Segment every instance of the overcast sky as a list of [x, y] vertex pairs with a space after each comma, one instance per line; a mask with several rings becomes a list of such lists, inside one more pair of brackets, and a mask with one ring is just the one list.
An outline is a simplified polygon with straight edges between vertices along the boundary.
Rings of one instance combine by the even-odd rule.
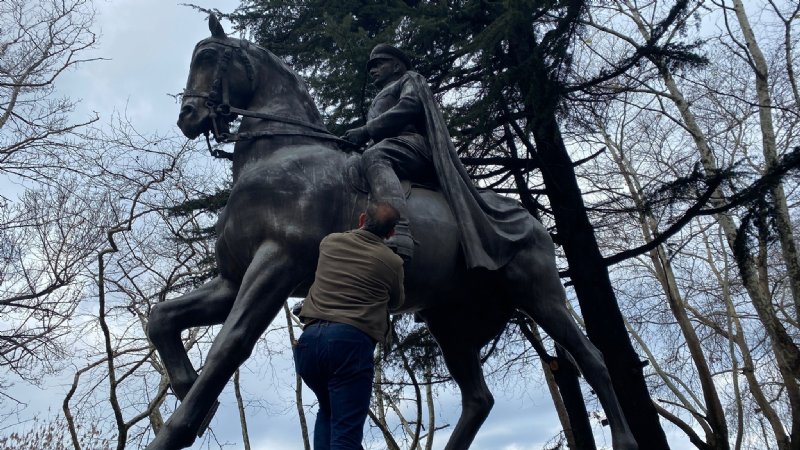
[[[141, 0], [95, 0], [97, 12], [96, 28], [99, 44], [94, 56], [108, 59], [84, 65], [78, 70], [67, 73], [61, 80], [59, 87], [62, 92], [76, 99], [81, 99], [82, 112], [98, 111], [104, 119], [113, 111], [125, 111], [140, 132], [155, 130], [177, 132], [176, 122], [178, 109], [173, 98], [168, 95], [181, 92], [185, 84], [192, 50], [195, 43], [209, 35], [205, 15], [173, 1]], [[239, 2], [228, 0], [190, 2], [203, 7], [211, 7], [226, 11], [233, 10]], [[223, 22], [228, 31], [231, 27], [227, 22]]]
[[[210, 34], [203, 14], [171, 1], [141, 0], [100, 1], [96, 1], [99, 42], [95, 55], [108, 60], [91, 63], [65, 75], [58, 85], [60, 92], [81, 101], [79, 114], [99, 113], [102, 121], [108, 121], [113, 111], [125, 112], [138, 132], [176, 133], [177, 105], [170, 95], [180, 92], [185, 84], [193, 44]], [[513, 380], [495, 387], [496, 406], [472, 447], [479, 450], [537, 450], [560, 429], [552, 403], [541, 385], [521, 385]], [[293, 367], [286, 351], [273, 360], [274, 365], [248, 364], [242, 374], [246, 400], [265, 400], [265, 404], [251, 408], [248, 420], [253, 448], [261, 450], [293, 450], [301, 447], [297, 417], [292, 405]], [[234, 443], [224, 448], [241, 448], [234, 398], [229, 388], [221, 398], [223, 404], [212, 425], [218, 441]], [[28, 413], [58, 411], [67, 388], [62, 379], [45, 383], [45, 388], [30, 390]], [[455, 424], [459, 407], [457, 396], [444, 395], [440, 398], [438, 423]], [[199, 5], [230, 12], [237, 4], [235, 0], [193, 2]], [[443, 448], [449, 430], [437, 434], [435, 449]], [[534, 375], [529, 380], [541, 380], [539, 365], [529, 368]], [[204, 445], [200, 439], [193, 448], [217, 448], [217, 443]], [[610, 449], [610, 443], [600, 436], [597, 443]], [[683, 441], [674, 450], [690, 447]], [[24, 383], [15, 386], [21, 389]]]

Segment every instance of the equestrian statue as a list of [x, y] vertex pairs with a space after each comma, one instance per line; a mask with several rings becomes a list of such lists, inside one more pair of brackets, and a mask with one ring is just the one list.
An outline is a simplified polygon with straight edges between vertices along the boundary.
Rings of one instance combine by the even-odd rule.
[[[146, 331], [166, 367], [172, 390], [182, 402], [149, 444], [148, 450], [170, 450], [189, 447], [203, 430], [218, 404], [216, 399], [290, 296], [303, 297], [314, 275], [321, 240], [330, 233], [354, 229], [370, 195], [397, 206], [401, 216], [397, 242], [389, 242], [405, 260], [405, 303], [393, 314], [414, 313], [423, 320], [440, 347], [446, 366], [461, 392], [462, 410], [445, 450], [467, 450], [495, 402], [483, 376], [479, 350], [501, 332], [516, 310], [526, 314], [568, 351], [599, 398], [610, 425], [614, 450], [638, 450], [618, 403], [603, 357], [571, 318], [556, 267], [553, 242], [545, 228], [514, 201], [491, 192], [479, 192], [471, 182], [454, 149], [440, 111], [423, 77], [412, 71], [409, 59], [396, 48], [380, 44], [371, 54], [369, 70], [381, 90], [370, 109], [366, 126], [347, 131], [343, 139], [328, 133], [302, 79], [270, 51], [249, 42], [227, 36], [215, 16], [208, 17], [211, 35], [195, 46], [177, 125], [189, 139], [211, 134], [219, 141], [235, 143], [233, 153], [211, 152], [232, 159], [233, 183], [228, 201], [217, 221], [216, 259], [220, 275], [193, 291], [153, 306]], [[181, 340], [182, 329], [222, 324], [199, 373], [193, 368]], [[371, 141], [363, 156], [346, 150]], [[229, 124], [237, 116], [242, 116], [238, 130], [231, 134]], [[400, 178], [412, 181], [411, 187], [400, 183]]]

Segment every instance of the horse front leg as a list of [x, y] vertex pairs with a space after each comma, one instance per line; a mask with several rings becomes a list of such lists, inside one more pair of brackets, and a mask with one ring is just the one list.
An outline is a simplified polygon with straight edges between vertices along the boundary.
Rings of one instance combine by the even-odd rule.
[[277, 244], [268, 242], [260, 247], [247, 270], [229, 314], [210, 349], [203, 369], [177, 409], [164, 425], [153, 441], [147, 446], [147, 450], [173, 450], [190, 446], [210, 409], [235, 371], [250, 355], [257, 341], [277, 314], [304, 272], [293, 264], [286, 250]]
[[221, 277], [216, 277], [199, 288], [182, 296], [155, 305], [150, 312], [147, 325], [147, 335], [159, 354], [169, 377], [172, 390], [181, 401], [189, 391], [197, 376], [181, 340], [181, 331], [193, 327], [214, 325], [223, 323], [236, 299], [237, 287], [231, 282]]

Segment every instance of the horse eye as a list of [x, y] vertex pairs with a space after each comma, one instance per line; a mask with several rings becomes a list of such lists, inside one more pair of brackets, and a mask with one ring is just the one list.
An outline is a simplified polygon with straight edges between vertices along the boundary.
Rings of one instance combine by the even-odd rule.
[[204, 49], [199, 51], [195, 57], [195, 64], [206, 64], [214, 62], [218, 53], [214, 50], [210, 49]]

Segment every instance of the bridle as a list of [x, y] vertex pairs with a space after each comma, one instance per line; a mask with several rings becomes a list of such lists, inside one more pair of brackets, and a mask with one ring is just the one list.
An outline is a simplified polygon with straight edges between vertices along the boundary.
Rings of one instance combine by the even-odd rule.
[[[217, 143], [230, 143], [276, 136], [304, 136], [333, 141], [342, 146], [352, 148], [357, 146], [351, 142], [336, 136], [329, 132], [325, 127], [298, 118], [246, 110], [231, 106], [229, 99], [229, 80], [226, 75], [232, 58], [235, 52], [243, 63], [246, 69], [251, 91], [255, 90], [255, 71], [246, 50], [251, 44], [246, 40], [209, 37], [198, 43], [195, 49], [195, 54], [199, 46], [212, 42], [226, 47], [222, 56], [218, 59], [210, 91], [204, 91], [184, 90], [183, 97], [197, 97], [205, 100], [204, 105], [208, 110], [212, 126], [211, 133]], [[218, 122], [223, 119], [225, 125], [235, 119], [237, 115], [299, 126], [305, 129], [301, 131], [260, 131], [231, 133]], [[233, 160], [233, 154], [219, 149], [213, 149], [210, 141], [209, 130], [205, 130], [204, 134], [211, 156]]]

